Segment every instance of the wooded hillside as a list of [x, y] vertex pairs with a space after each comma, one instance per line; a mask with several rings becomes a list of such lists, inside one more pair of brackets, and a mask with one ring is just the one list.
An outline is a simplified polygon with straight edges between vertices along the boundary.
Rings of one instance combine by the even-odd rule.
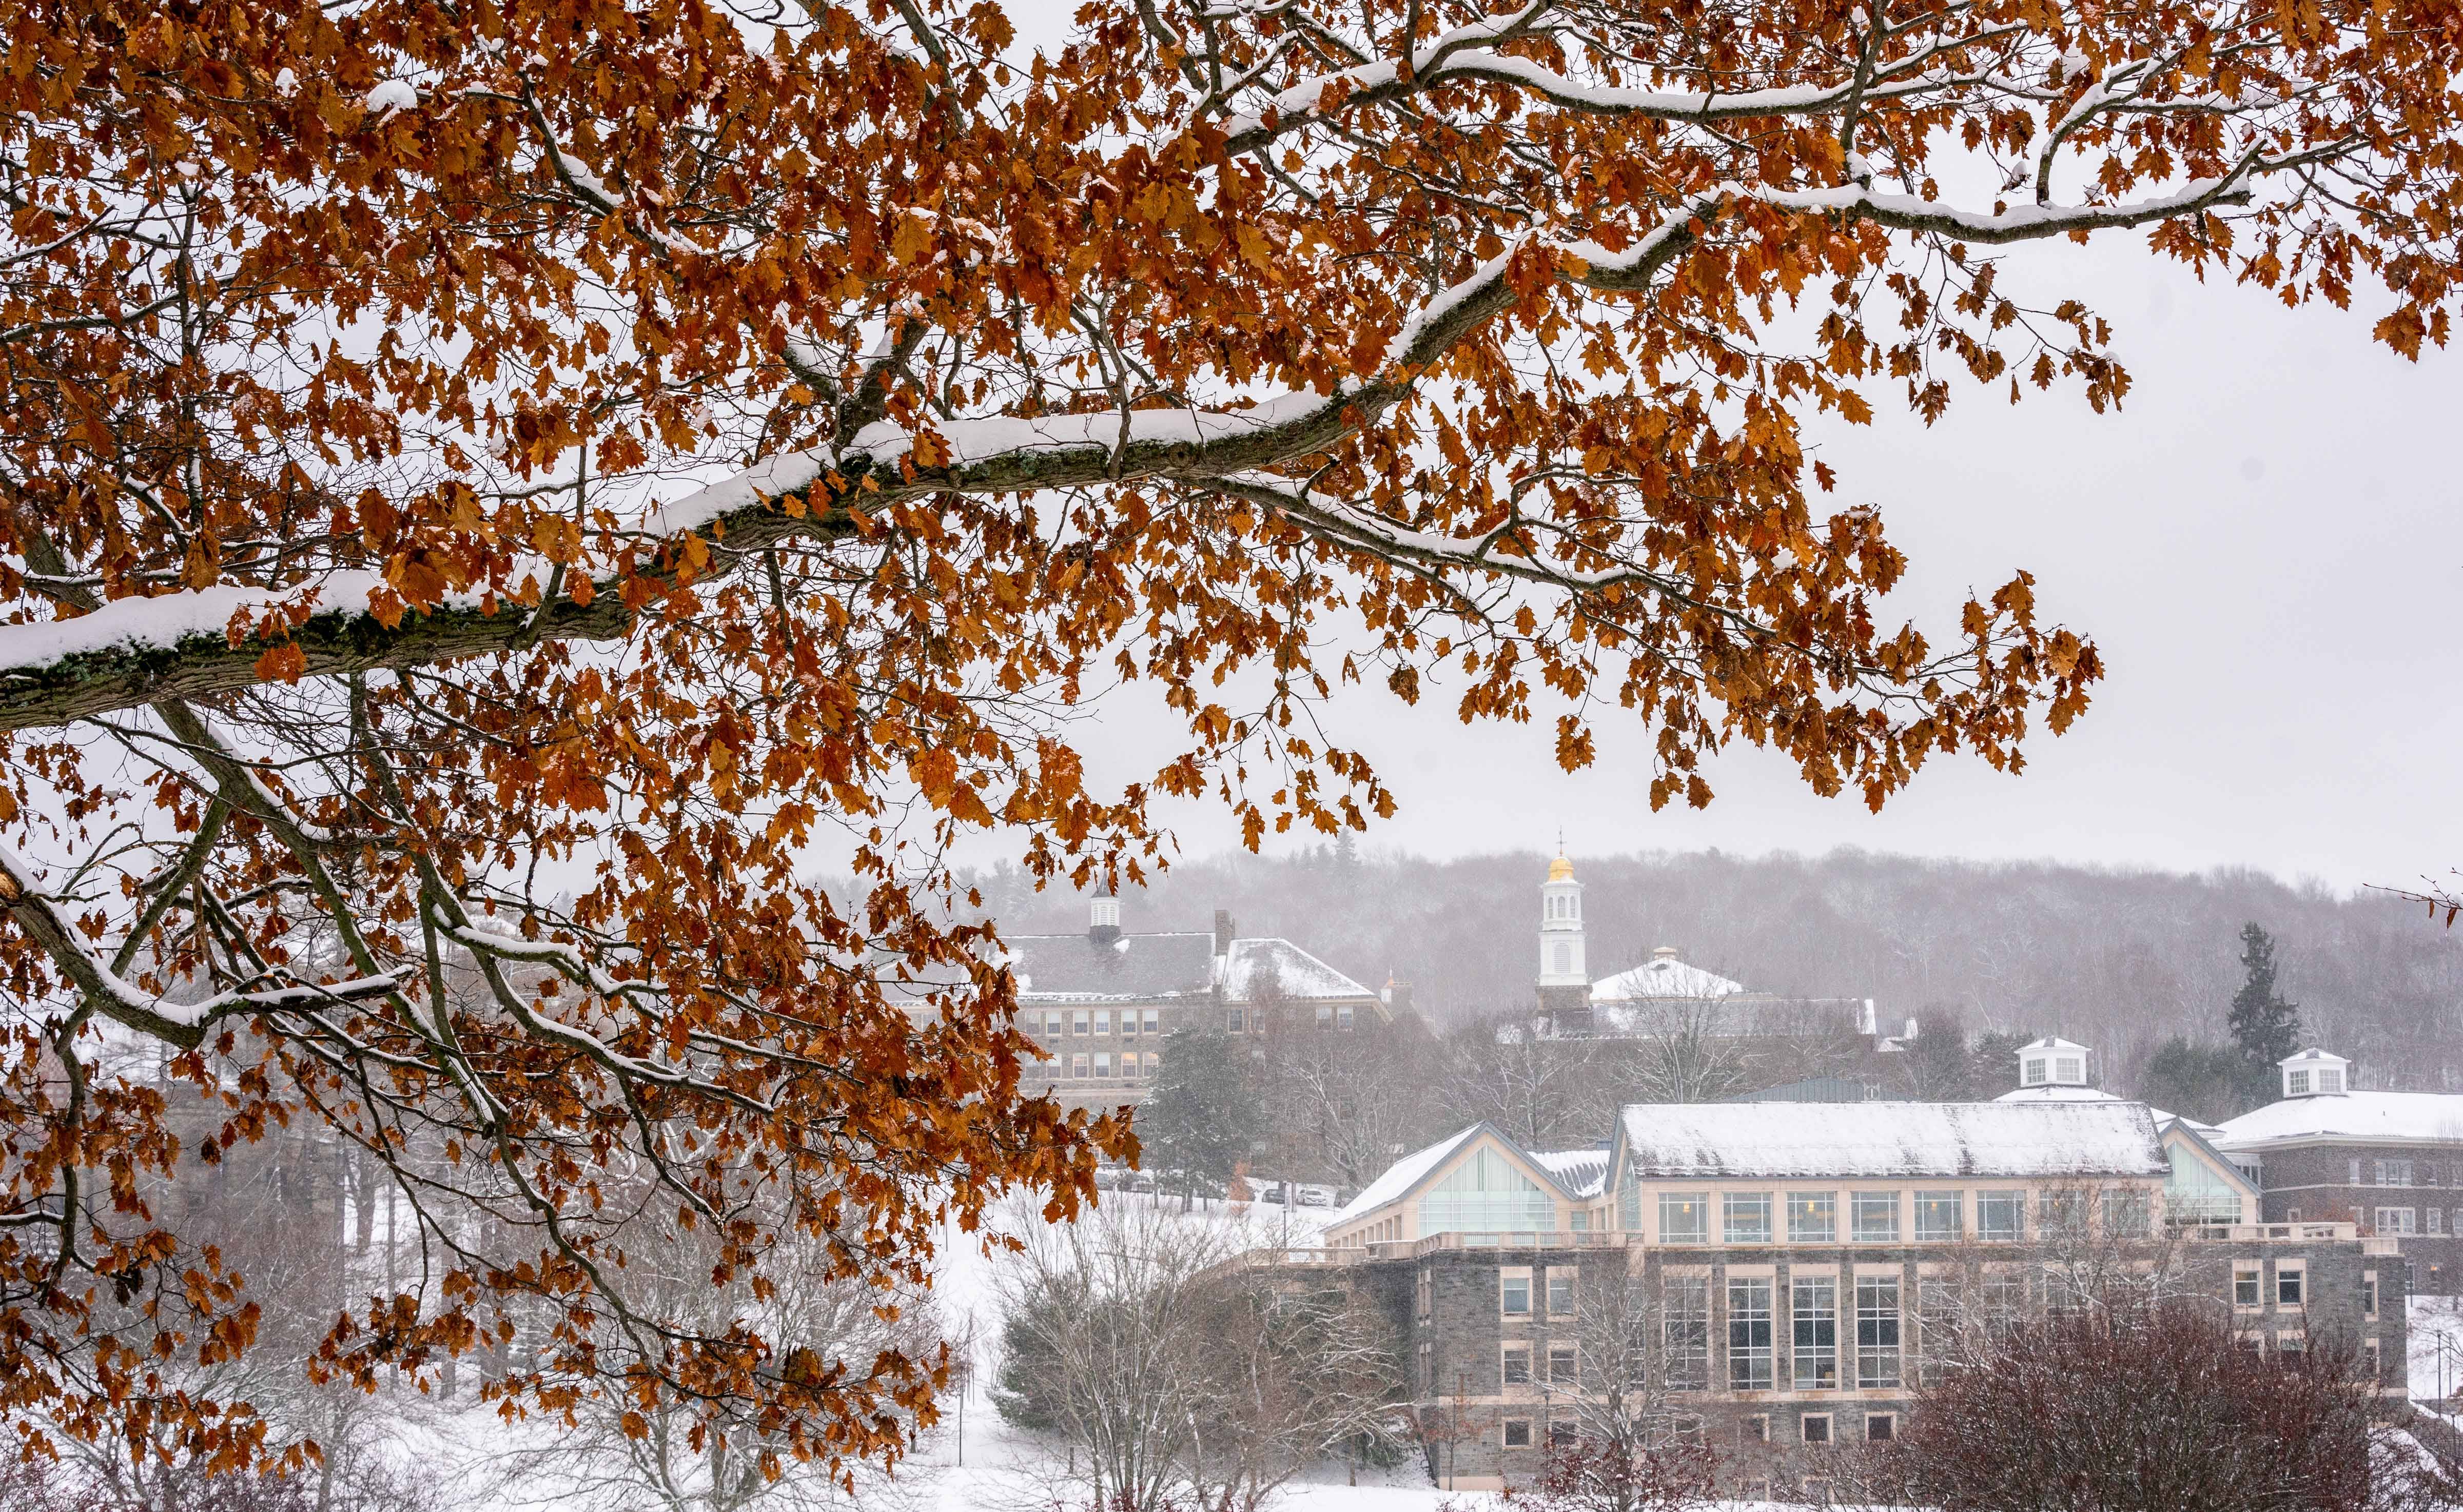
[[[1911, 1016], [1970, 1030], [2055, 1030], [2104, 1051], [2110, 1079], [2125, 1090], [2147, 1052], [2169, 1035], [2222, 1040], [2225, 1015], [2241, 979], [2239, 928], [2255, 919], [2277, 938], [2285, 992], [2299, 1006], [2305, 1033], [2359, 1059], [2364, 1076], [2432, 1085], [2445, 1068], [2463, 1075], [2463, 934], [2441, 928], [2415, 905], [2297, 886], [2247, 870], [2200, 875], [2097, 870], [2045, 863], [1973, 864], [1842, 851], [1817, 857], [1747, 858], [1716, 853], [1575, 857], [1585, 893], [1591, 975], [1601, 978], [1672, 944], [1688, 961], [1778, 994], [1873, 997], [1885, 1025]], [[1231, 908], [1244, 933], [1286, 935], [1362, 982], [1410, 981], [1417, 1004], [1440, 1026], [1530, 1002], [1541, 853], [1535, 852], [1441, 861], [1374, 853], [1351, 858], [1328, 850], [1287, 861], [1241, 857], [1184, 862], [1123, 903], [1128, 929], [1207, 928], [1214, 908]], [[1083, 927], [1083, 901], [1072, 894], [1032, 894], [1014, 873], [984, 876], [985, 900], [1008, 934]]]

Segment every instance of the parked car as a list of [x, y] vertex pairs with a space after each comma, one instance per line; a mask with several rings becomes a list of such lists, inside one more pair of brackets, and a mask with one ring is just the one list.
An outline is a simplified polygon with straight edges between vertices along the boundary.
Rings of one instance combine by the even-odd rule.
[[1297, 1201], [1300, 1206], [1334, 1206], [1334, 1191], [1330, 1187], [1302, 1184], [1297, 1189]]
[[1254, 1199], [1259, 1202], [1273, 1204], [1281, 1204], [1285, 1199], [1283, 1185], [1279, 1182], [1271, 1182], [1256, 1188]]

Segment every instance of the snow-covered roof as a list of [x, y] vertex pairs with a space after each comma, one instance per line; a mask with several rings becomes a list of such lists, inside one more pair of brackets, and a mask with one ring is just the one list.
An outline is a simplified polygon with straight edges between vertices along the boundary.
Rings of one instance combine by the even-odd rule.
[[1741, 983], [1688, 964], [1669, 955], [1658, 955], [1648, 961], [1595, 983], [1589, 992], [1594, 1003], [1644, 999], [1685, 998], [1716, 999], [1745, 992]]
[[1399, 1158], [1329, 1220], [1329, 1226], [1337, 1226], [1398, 1200], [1486, 1126], [1475, 1124], [1443, 1140]]
[[1232, 940], [1223, 970], [1222, 985], [1228, 997], [1241, 1001], [1253, 1001], [1270, 979], [1277, 983], [1282, 996], [1292, 999], [1375, 999], [1375, 993], [1288, 940], [1280, 938], [1253, 938]]
[[2029, 1101], [1982, 1103], [1638, 1104], [1622, 1109], [1622, 1132], [1637, 1175], [1664, 1177], [1969, 1177], [1997, 1178], [2163, 1175], [2169, 1170], [2151, 1116], [2143, 1105], [2124, 1102]]
[[2075, 1053], [2082, 1055], [2089, 1053], [2089, 1047], [2054, 1036], [2045, 1036], [2032, 1042], [2021, 1048], [2016, 1053], [2020, 1055], [2050, 1053]]
[[1532, 1158], [1549, 1172], [1562, 1185], [1576, 1197], [1595, 1197], [1604, 1190], [1610, 1156], [1604, 1149], [1592, 1148], [1573, 1151], [1534, 1153]]
[[[2103, 1090], [2081, 1085], [2048, 1084], [2017, 1089], [1998, 1095], [1994, 1101], [2001, 1103], [2055, 1102], [2063, 1103], [2122, 1102], [2128, 1101]], [[2179, 1123], [2208, 1136], [2214, 1133], [2214, 1127], [2186, 1118], [2151, 1105], [2145, 1105], [2160, 1132], [2167, 1124]]]
[[2285, 1069], [2313, 1066], [2349, 1066], [2349, 1060], [2312, 1045], [2297, 1053], [2278, 1062], [2278, 1066]]
[[1087, 933], [1012, 937], [1008, 941], [1021, 1002], [1142, 1001], [1210, 993], [1214, 970], [1213, 937], [1210, 932], [1123, 934], [1106, 940]]
[[2223, 1123], [2209, 1141], [2227, 1152], [2334, 1139], [2370, 1142], [2463, 1144], [2463, 1094], [2392, 1091], [2354, 1091], [2337, 1095], [2294, 1098], [2278, 1101]]

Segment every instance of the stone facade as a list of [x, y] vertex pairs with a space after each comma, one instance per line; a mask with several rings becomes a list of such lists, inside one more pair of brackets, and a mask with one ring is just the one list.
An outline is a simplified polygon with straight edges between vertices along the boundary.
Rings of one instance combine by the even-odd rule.
[[2413, 1290], [2422, 1295], [2454, 1295], [2463, 1291], [2463, 1139], [2447, 1145], [2337, 1143], [2269, 1149], [2262, 1155], [2262, 1217], [2270, 1223], [2324, 1220], [2350, 1221], [2382, 1239], [2394, 1239], [2409, 1262]]
[[[1927, 1357], [1927, 1289], [1955, 1281], [1974, 1299], [1987, 1277], [2018, 1278], [2031, 1307], [2042, 1304], [2048, 1262], [2042, 1245], [1656, 1246], [1624, 1234], [1449, 1235], [1344, 1252], [1340, 1270], [1375, 1303], [1403, 1359], [1428, 1475], [1438, 1485], [1472, 1490], [1535, 1477], [1550, 1445], [1550, 1423], [1567, 1420], [1567, 1391], [1554, 1378], [1562, 1368], [1582, 1369], [1572, 1348], [1583, 1329], [1565, 1305], [1633, 1277], [1644, 1299], [1667, 1297], [1670, 1282], [1701, 1283], [1685, 1294], [1707, 1299], [1700, 1390], [1677, 1393], [1719, 1454], [1726, 1489], [1740, 1494], [1820, 1480], [1829, 1452], [1895, 1430]], [[2234, 1237], [2147, 1242], [2149, 1258], [2165, 1251], [2191, 1287], [2232, 1304], [2236, 1327], [2268, 1350], [2329, 1333], [2373, 1345], [2385, 1392], [2404, 1391], [2406, 1262], [2389, 1244], [2326, 1236], [2330, 1225], [2236, 1228]], [[1793, 1298], [1798, 1280], [1832, 1280], [1834, 1332], [1827, 1351], [1807, 1351], [1807, 1377], [1825, 1352], [1837, 1384], [1799, 1389]], [[1758, 1362], [1737, 1350], [1755, 1338], [1755, 1319], [1731, 1304], [1770, 1297], [1768, 1387], [1738, 1389]], [[1859, 1339], [1859, 1297], [1891, 1304], [1866, 1309], [1869, 1331]]]

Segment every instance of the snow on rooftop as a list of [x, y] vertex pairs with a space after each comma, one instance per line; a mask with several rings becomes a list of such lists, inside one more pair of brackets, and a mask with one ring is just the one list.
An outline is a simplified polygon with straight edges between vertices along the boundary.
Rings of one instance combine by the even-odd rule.
[[1672, 956], [1662, 956], [1594, 983], [1589, 994], [1594, 1002], [1672, 998], [1715, 999], [1745, 992], [1743, 984], [1683, 962]]
[[1534, 1153], [1533, 1158], [1577, 1197], [1595, 1197], [1604, 1190], [1609, 1161], [1608, 1151], [1592, 1148], [1573, 1151]]
[[1284, 998], [1304, 1000], [1374, 997], [1370, 989], [1338, 971], [1292, 942], [1279, 938], [1255, 938], [1232, 940], [1222, 984], [1228, 996], [1253, 1002], [1271, 979]]
[[2169, 1169], [2145, 1105], [2117, 1101], [2073, 1102], [2028, 1101], [1981, 1103], [1639, 1104], [1622, 1110], [1623, 1132], [1638, 1174], [1660, 1177], [1976, 1177], [1997, 1178], [2164, 1175]]
[[1329, 1220], [1329, 1227], [1339, 1226], [1398, 1199], [1479, 1132], [1481, 1126], [1473, 1124], [1451, 1136], [1398, 1159]]
[[2210, 1138], [2220, 1150], [2246, 1150], [2322, 1138], [2346, 1138], [2369, 1141], [2463, 1143], [2463, 1094], [2392, 1091], [2352, 1091], [2340, 1094], [2299, 1097], [2277, 1102], [2223, 1123]]

